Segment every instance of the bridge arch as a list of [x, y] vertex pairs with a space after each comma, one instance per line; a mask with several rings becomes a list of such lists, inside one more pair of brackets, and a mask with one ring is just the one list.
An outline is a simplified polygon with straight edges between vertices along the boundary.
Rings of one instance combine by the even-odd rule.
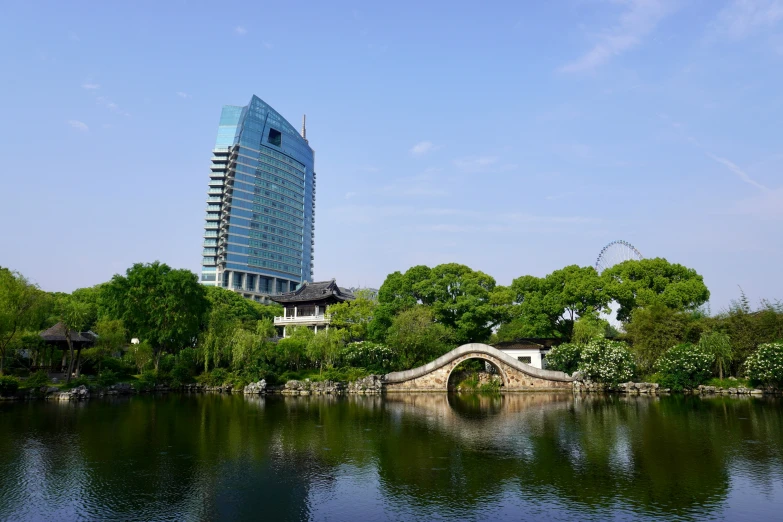
[[506, 388], [509, 384], [509, 378], [502, 365], [496, 360], [484, 354], [475, 354], [466, 357], [455, 364], [449, 366], [448, 374], [446, 376], [446, 387], [448, 388], [451, 377], [455, 370], [459, 367], [461, 363], [470, 360], [480, 360], [488, 363], [497, 370], [497, 372], [501, 379], [501, 386]]
[[532, 391], [569, 389], [572, 385], [573, 377], [566, 373], [540, 369], [524, 363], [489, 345], [477, 343], [463, 345], [424, 365], [410, 370], [389, 373], [383, 377], [384, 390], [389, 391], [448, 391], [448, 381], [453, 370], [462, 362], [469, 359], [481, 359], [489, 362], [499, 370], [503, 384], [502, 389], [506, 391]]

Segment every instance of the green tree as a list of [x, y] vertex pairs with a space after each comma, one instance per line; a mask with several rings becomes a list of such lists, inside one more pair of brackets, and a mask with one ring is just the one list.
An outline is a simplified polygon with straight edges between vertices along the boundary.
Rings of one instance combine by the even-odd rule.
[[345, 331], [350, 341], [363, 340], [367, 338], [369, 326], [374, 317], [374, 313], [378, 306], [378, 301], [369, 297], [368, 295], [359, 293], [353, 301], [347, 301], [335, 304], [329, 306], [328, 311], [331, 317], [331, 326]]
[[345, 334], [342, 330], [331, 328], [332, 329], [319, 331], [313, 335], [308, 342], [306, 349], [306, 353], [308, 357], [319, 369], [319, 373], [323, 372], [324, 367], [332, 367], [335, 360], [338, 356], [345, 343]]
[[693, 311], [708, 301], [710, 294], [701, 276], [694, 270], [678, 264], [673, 264], [662, 258], [653, 259], [629, 260], [615, 265], [603, 271], [601, 275], [605, 282], [608, 293], [620, 306], [617, 316], [620, 321], [627, 322], [631, 319], [632, 313], [637, 308], [659, 304], [675, 310]]
[[[535, 334], [525, 336], [542, 337], [559, 337], [571, 339], [574, 322], [580, 317], [596, 314], [607, 309], [610, 299], [604, 288], [604, 282], [594, 268], [572, 265], [556, 271], [542, 278], [531, 276], [522, 276], [512, 282], [511, 289], [513, 302], [507, 315], [511, 318], [507, 330]], [[498, 336], [509, 337], [501, 326]]]
[[21, 274], [2, 267], [0, 267], [0, 375], [3, 375], [7, 348], [18, 335], [26, 329], [37, 325], [40, 321], [46, 299], [46, 295], [35, 285], [31, 283]]
[[572, 342], [584, 345], [595, 339], [601, 339], [607, 337], [607, 333], [610, 329], [609, 322], [593, 314], [589, 314], [579, 318], [574, 324], [572, 338]]
[[[473, 270], [467, 266], [455, 263], [439, 265], [431, 269], [427, 275], [412, 285], [415, 295], [420, 297], [423, 304], [430, 306], [437, 322], [451, 329], [456, 343], [484, 342], [488, 339], [496, 322], [498, 312], [491, 302], [491, 296], [496, 284], [494, 278], [482, 272]], [[420, 274], [425, 275], [423, 269]]]
[[68, 294], [58, 294], [55, 299], [54, 311], [58, 321], [63, 324], [65, 337], [69, 352], [69, 358], [66, 382], [70, 383], [73, 371], [78, 367], [78, 362], [74, 356], [74, 347], [72, 337], [74, 333], [79, 333], [84, 329], [91, 317], [91, 308], [89, 303], [78, 299]]
[[730, 337], [723, 332], [713, 331], [702, 333], [698, 346], [704, 352], [712, 355], [718, 370], [720, 380], [724, 378], [724, 369], [728, 368], [734, 356]]
[[395, 354], [402, 368], [410, 368], [430, 361], [448, 351], [453, 344], [451, 332], [442, 324], [435, 322], [435, 316], [429, 307], [421, 305], [404, 311], [395, 317], [388, 331], [387, 340], [388, 346]]
[[204, 285], [200, 284], [196, 275], [185, 269], [171, 269], [168, 265], [157, 262], [147, 264], [137, 263], [127, 270], [125, 276], [116, 274], [104, 289], [104, 296], [107, 307], [115, 317], [122, 320], [131, 336], [148, 341], [152, 347], [157, 371], [161, 353], [174, 352], [183, 347], [194, 345], [201, 325], [209, 306]]
[[306, 327], [291, 327], [286, 329], [289, 333], [288, 337], [279, 340], [276, 347], [277, 357], [278, 362], [285, 366], [295, 370], [301, 369], [307, 361], [307, 346], [314, 335], [313, 331]]
[[98, 370], [100, 371], [102, 364], [102, 360], [112, 354], [121, 350], [126, 343], [126, 333], [124, 325], [121, 320], [111, 319], [104, 317], [96, 321], [94, 328], [94, 333], [98, 336], [96, 341], [94, 350], [98, 363]]
[[648, 373], [653, 371], [656, 361], [671, 347], [686, 342], [697, 342], [702, 324], [691, 314], [671, 309], [660, 303], [655, 303], [648, 307], [633, 310], [631, 320], [625, 327], [627, 340], [631, 342], [639, 370], [643, 373]]

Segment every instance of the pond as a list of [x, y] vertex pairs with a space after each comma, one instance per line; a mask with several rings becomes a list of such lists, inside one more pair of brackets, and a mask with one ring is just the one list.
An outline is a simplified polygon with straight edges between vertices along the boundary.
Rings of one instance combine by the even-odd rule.
[[646, 520], [775, 519], [783, 508], [783, 403], [769, 398], [628, 397], [530, 393], [494, 395], [419, 394], [334, 397], [256, 397], [218, 394], [147, 396], [68, 403], [45, 401], [0, 404], [0, 520], [9, 520], [479, 520]]

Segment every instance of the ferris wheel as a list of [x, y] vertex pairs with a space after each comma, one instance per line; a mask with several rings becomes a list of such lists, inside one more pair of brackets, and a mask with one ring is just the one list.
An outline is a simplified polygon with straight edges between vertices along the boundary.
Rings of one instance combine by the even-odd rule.
[[596, 261], [595, 268], [599, 273], [610, 267], [625, 261], [632, 260], [639, 260], [643, 259], [642, 254], [632, 245], [628, 242], [623, 240], [616, 240], [611, 242], [602, 249]]

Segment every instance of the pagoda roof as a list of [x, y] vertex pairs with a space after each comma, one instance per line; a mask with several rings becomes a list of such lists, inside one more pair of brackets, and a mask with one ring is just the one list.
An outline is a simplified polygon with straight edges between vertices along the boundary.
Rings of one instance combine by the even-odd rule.
[[271, 300], [282, 304], [290, 303], [323, 301], [329, 299], [340, 301], [349, 301], [355, 299], [353, 293], [346, 289], [338, 286], [333, 278], [331, 281], [317, 282], [304, 282], [297, 290], [270, 297]]
[[[65, 333], [65, 325], [61, 322], [58, 323], [39, 334], [44, 341], [52, 343], [67, 341]], [[86, 332], [70, 331], [69, 335], [71, 342], [84, 343], [93, 343], [98, 336], [90, 331]]]

